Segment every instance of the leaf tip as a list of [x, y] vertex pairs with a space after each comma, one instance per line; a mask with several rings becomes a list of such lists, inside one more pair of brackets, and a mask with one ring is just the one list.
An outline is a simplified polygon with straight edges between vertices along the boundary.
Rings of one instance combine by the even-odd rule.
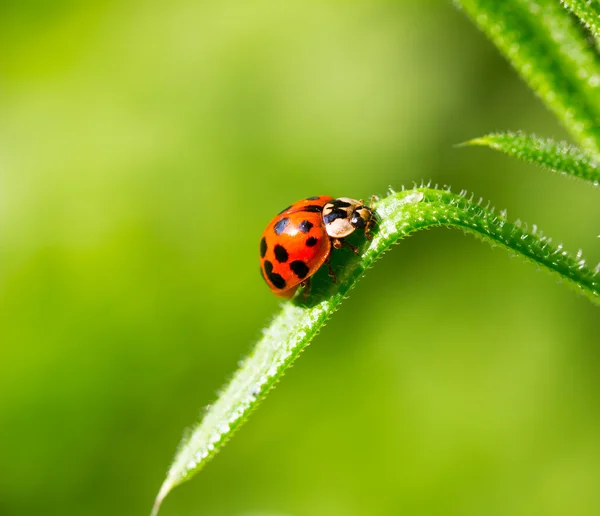
[[158, 493], [154, 502], [150, 516], [158, 516], [162, 503], [171, 490], [173, 486], [172, 482], [170, 481], [170, 477], [168, 476], [163, 483]]
[[484, 137], [479, 137], [475, 138], [462, 142], [453, 145], [453, 147], [458, 148], [473, 146], [488, 146], [490, 143], [487, 137], [483, 136]]
[[158, 516], [158, 515], [162, 501], [163, 500], [158, 497], [156, 498], [151, 511], [150, 516]]

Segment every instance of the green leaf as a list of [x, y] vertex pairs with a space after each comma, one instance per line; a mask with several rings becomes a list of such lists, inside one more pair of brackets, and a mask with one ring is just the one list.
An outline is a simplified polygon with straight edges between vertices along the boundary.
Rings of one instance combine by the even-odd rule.
[[556, 0], [456, 0], [508, 59], [533, 90], [556, 115], [584, 150], [591, 152], [596, 159], [600, 159], [600, 63], [586, 38], [583, 28], [573, 20], [569, 12]]
[[595, 0], [562, 0], [562, 3], [572, 11], [585, 25], [596, 38], [600, 38], [600, 4]]
[[491, 134], [468, 141], [465, 145], [471, 145], [486, 146], [512, 156], [561, 174], [573, 176], [591, 182], [595, 187], [600, 183], [600, 166], [577, 148], [568, 144], [558, 143], [550, 139], [542, 139], [522, 133], [505, 132]]
[[311, 341], [365, 271], [400, 239], [418, 230], [438, 226], [459, 228], [490, 243], [499, 245], [521, 256], [556, 275], [596, 304], [600, 304], [600, 274], [586, 266], [580, 255], [571, 258], [560, 246], [555, 247], [533, 227], [529, 232], [519, 224], [508, 222], [503, 214], [498, 214], [463, 196], [440, 190], [423, 187], [392, 194], [378, 203], [376, 209], [379, 220], [373, 239], [366, 242], [360, 255], [338, 252], [337, 256], [345, 255], [345, 264], [338, 272], [338, 281], [334, 284], [325, 277], [325, 272], [314, 281], [312, 293], [305, 301], [302, 294], [283, 304], [279, 313], [263, 332], [263, 336], [247, 359], [242, 363], [230, 382], [187, 437], [183, 441], [157, 497], [153, 512], [155, 516], [165, 496], [176, 486], [188, 480], [202, 468], [219, 450]]

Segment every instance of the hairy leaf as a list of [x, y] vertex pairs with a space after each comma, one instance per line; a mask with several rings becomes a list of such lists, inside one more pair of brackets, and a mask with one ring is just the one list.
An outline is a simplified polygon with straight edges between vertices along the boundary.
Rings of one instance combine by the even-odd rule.
[[518, 224], [508, 222], [502, 214], [498, 215], [461, 194], [454, 194], [447, 191], [423, 187], [392, 194], [379, 202], [376, 209], [380, 221], [371, 242], [366, 242], [360, 256], [351, 258], [339, 273], [337, 283], [326, 281], [316, 282], [310, 296], [304, 301], [302, 294], [283, 304], [279, 313], [263, 332], [263, 336], [247, 359], [242, 363], [230, 382], [181, 445], [178, 452], [156, 499], [153, 514], [157, 514], [162, 500], [176, 486], [189, 479], [203, 467], [219, 450], [311, 341], [365, 271], [398, 240], [418, 230], [436, 226], [445, 226], [459, 228], [520, 255], [539, 266], [555, 274], [595, 303], [600, 304], [599, 272], [588, 268], [580, 256], [572, 257], [562, 250], [561, 246], [555, 247], [534, 228], [529, 233]]
[[600, 159], [600, 63], [587, 40], [582, 27], [572, 19], [569, 12], [555, 0], [456, 0], [509, 60], [534, 91], [556, 115], [585, 151], [589, 151], [596, 159]]
[[563, 4], [571, 10], [586, 26], [596, 38], [600, 38], [600, 5], [597, 0], [561, 0]]
[[521, 133], [505, 132], [507, 133], [495, 133], [471, 140], [465, 145], [473, 145], [486, 146], [512, 156], [561, 174], [573, 176], [590, 182], [596, 187], [600, 182], [600, 166], [577, 148], [567, 144], [554, 142], [550, 139], [543, 139]]

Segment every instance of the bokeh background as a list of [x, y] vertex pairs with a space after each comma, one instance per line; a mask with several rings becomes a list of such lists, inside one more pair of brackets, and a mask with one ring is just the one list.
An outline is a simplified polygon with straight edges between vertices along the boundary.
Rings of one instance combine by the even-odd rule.
[[[600, 262], [598, 190], [515, 161], [485, 149], [456, 148], [452, 145], [493, 130], [520, 129], [562, 139], [566, 134], [469, 20], [447, 1], [324, 0], [112, 1], [7, 1], [0, 10], [0, 515], [147, 515], [181, 436], [234, 370], [280, 305], [258, 275], [258, 240], [273, 214], [297, 199], [317, 194], [362, 197], [425, 180], [475, 192], [515, 218], [537, 224], [573, 252], [582, 247], [590, 263]], [[372, 270], [262, 406], [216, 459], [166, 500], [161, 515], [261, 516], [496, 515], [600, 515], [600, 323], [597, 308], [543, 272], [457, 231], [436, 228], [403, 241]]]

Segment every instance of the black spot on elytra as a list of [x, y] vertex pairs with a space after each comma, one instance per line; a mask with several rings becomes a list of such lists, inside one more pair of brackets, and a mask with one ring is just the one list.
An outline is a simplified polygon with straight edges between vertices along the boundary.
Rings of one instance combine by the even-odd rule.
[[312, 196], [314, 197], [309, 197], [305, 199], [311, 201], [313, 200], [317, 200], [320, 199], [320, 196]]
[[309, 237], [306, 241], [306, 246], [310, 247], [314, 247], [317, 244], [318, 240], [316, 237], [312, 236], [313, 237]]
[[268, 260], [267, 259], [264, 263], [264, 269], [267, 276], [268, 276], [272, 273], [273, 269], [273, 264]]
[[305, 278], [309, 271], [309, 270], [308, 266], [302, 261], [300, 260], [296, 260], [290, 263], [290, 269], [295, 273], [298, 278], [303, 279]]
[[323, 209], [323, 207], [322, 206], [314, 205], [308, 205], [304, 207], [303, 207], [301, 211], [306, 212], [317, 213], [321, 213]]
[[281, 214], [285, 212], [291, 208], [293, 207], [291, 205], [287, 207], [286, 208], [279, 212], [279, 214]]
[[273, 273], [273, 265], [269, 260], [265, 260], [265, 273], [268, 277], [269, 276]]
[[283, 289], [286, 285], [286, 283], [282, 276], [276, 273], [273, 273], [273, 265], [270, 261], [266, 260], [264, 263], [264, 270], [267, 277], [272, 284], [278, 289]]
[[283, 263], [287, 262], [289, 257], [287, 250], [282, 246], [278, 244], [274, 247], [274, 253], [276, 258], [278, 262]]
[[269, 278], [273, 285], [278, 289], [284, 289], [286, 285], [286, 283], [282, 276], [276, 273], [269, 274]]
[[313, 225], [310, 221], [306, 220], [303, 220], [299, 225], [299, 227], [300, 231], [304, 233], [308, 233], [313, 226]]
[[267, 250], [267, 246], [266, 239], [263, 237], [260, 242], [260, 254], [261, 258], [264, 258], [265, 255]]
[[334, 208], [330, 213], [326, 214], [323, 218], [323, 220], [325, 224], [329, 224], [335, 220], [339, 218], [347, 218], [348, 214], [345, 210], [337, 208]]
[[289, 222], [289, 218], [285, 217], [280, 220], [274, 225], [274, 230], [277, 235], [280, 235], [284, 230]]

